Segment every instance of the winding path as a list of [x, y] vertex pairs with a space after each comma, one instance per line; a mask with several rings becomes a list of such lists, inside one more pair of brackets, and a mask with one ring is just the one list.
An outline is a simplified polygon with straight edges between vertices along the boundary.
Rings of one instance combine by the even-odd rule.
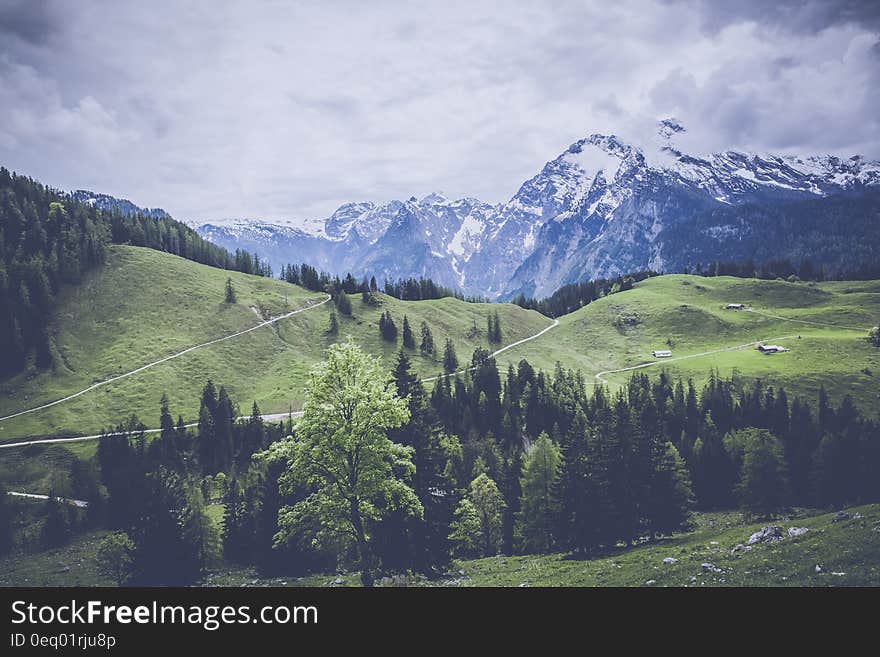
[[308, 306], [278, 316], [262, 322], [250, 328], [209, 341], [190, 347], [147, 364], [131, 371], [106, 379], [68, 396], [42, 405], [1, 417], [0, 421], [6, 420], [44, 409], [70, 400], [113, 382], [133, 375], [201, 348], [222, 342], [262, 328], [305, 311], [319, 307], [332, 299], [329, 293], [324, 300], [314, 305], [310, 299]]
[[[594, 385], [609, 384], [604, 375], [619, 373], [682, 360], [747, 348], [762, 343], [794, 338], [800, 336], [790, 335], [759, 340], [740, 345], [673, 358], [666, 358], [619, 369], [602, 371], [594, 375], [595, 380]], [[775, 315], [749, 308], [744, 311], [769, 318], [790, 322], [848, 330], [865, 332], [872, 330], [864, 327], [857, 327], [797, 319]]]
[[849, 330], [866, 332], [871, 330], [870, 328], [856, 327], [820, 322], [796, 319], [774, 315], [748, 308], [744, 312], [751, 312], [766, 317], [785, 321], [805, 324], [810, 325], [829, 327], [845, 330]]
[[[67, 397], [30, 409], [0, 418], [1, 421], [53, 406], [86, 393], [96, 388], [137, 373], [200, 348], [221, 342], [253, 331], [291, 316], [320, 306], [331, 300], [330, 294], [322, 301], [263, 322], [245, 330], [194, 346], [148, 364], [137, 369], [98, 383]], [[617, 369], [601, 371], [594, 375], [594, 385], [605, 385], [609, 383], [604, 377], [607, 375], [636, 370], [659, 365], [726, 352], [740, 350], [755, 346], [759, 343], [796, 338], [796, 335], [786, 335], [747, 343], [668, 359], [657, 360]], [[98, 439], [103, 435], [123, 435], [116, 433], [62, 438], [49, 438], [0, 443], [0, 449], [33, 445], [73, 442]], [[844, 330], [865, 331], [869, 329], [789, 318], [747, 308], [748, 312], [774, 319], [811, 325], [831, 327]], [[510, 349], [540, 337], [559, 325], [559, 319], [554, 319], [552, 323], [537, 333], [507, 345], [491, 353], [489, 357], [494, 357]], [[262, 415], [263, 420], [271, 422], [302, 416], [303, 411]], [[421, 379], [427, 383], [470, 371], [475, 368], [466, 368], [452, 373], [437, 375]], [[144, 433], [159, 433], [161, 429], [146, 429]], [[183, 426], [188, 428], [196, 426], [196, 421]], [[247, 419], [244, 416], [236, 419]]]
[[[507, 345], [491, 353], [489, 357], [493, 358], [507, 350], [537, 338], [543, 335], [559, 325], [559, 319], [554, 319], [552, 324], [535, 334]], [[454, 372], [421, 379], [422, 382], [429, 382], [450, 377], [458, 374], [462, 374], [475, 368], [471, 367]]]
[[[195, 346], [127, 373], [99, 383], [72, 395], [44, 405], [1, 418], [0, 421], [42, 409], [76, 397], [95, 388], [138, 372], [189, 352], [195, 349], [219, 342], [257, 329], [303, 311], [315, 308], [328, 302], [332, 298], [328, 295], [326, 299], [316, 304], [277, 317], [257, 325], [247, 330]], [[124, 434], [117, 432], [81, 436], [35, 439], [29, 440], [22, 440], [0, 443], [0, 449], [45, 444], [53, 444], [84, 441], [97, 439], [104, 435], [112, 436]], [[539, 337], [559, 325], [559, 321], [554, 319], [552, 324], [535, 334], [507, 345], [491, 353], [489, 356], [493, 357], [507, 350]], [[288, 418], [301, 417], [303, 411], [288, 412], [262, 415], [263, 420], [269, 422], [281, 421]], [[450, 374], [445, 374], [423, 379], [422, 382], [429, 382], [459, 373], [464, 373], [473, 367]], [[159, 433], [162, 429], [146, 429], [143, 433], [148, 434]], [[197, 421], [183, 425], [188, 428], [197, 426]], [[240, 416], [237, 420], [246, 419], [250, 416]]]
[[[0, 449], [16, 447], [23, 447], [31, 445], [65, 443], [99, 439], [102, 435], [110, 436], [125, 435], [126, 432], [108, 432], [108, 433], [80, 436], [50, 438], [23, 440], [14, 440], [10, 442], [0, 443]], [[273, 422], [283, 420], [289, 418], [295, 418], [299, 417], [304, 413], [301, 411], [261, 415], [264, 422]], [[160, 433], [162, 429], [145, 429], [142, 433], [149, 434]], [[186, 428], [191, 428], [197, 426], [199, 422], [191, 422], [183, 425]], [[251, 416], [239, 416], [235, 420], [245, 420]]]

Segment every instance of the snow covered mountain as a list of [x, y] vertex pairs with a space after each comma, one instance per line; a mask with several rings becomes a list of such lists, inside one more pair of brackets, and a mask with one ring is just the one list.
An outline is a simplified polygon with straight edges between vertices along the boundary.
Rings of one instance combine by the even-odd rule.
[[[304, 261], [329, 271], [390, 277], [427, 276], [443, 284], [490, 297], [508, 298], [519, 293], [543, 297], [565, 283], [648, 268], [671, 271], [717, 260], [817, 257], [818, 265], [858, 267], [861, 250], [846, 248], [854, 243], [879, 247], [880, 163], [856, 156], [846, 159], [828, 156], [802, 158], [786, 155], [760, 155], [729, 151], [701, 156], [684, 153], [678, 145], [685, 129], [672, 118], [660, 122], [655, 140], [644, 147], [627, 143], [612, 135], [593, 134], [576, 142], [525, 183], [507, 203], [492, 206], [472, 198], [451, 200], [438, 193], [379, 205], [368, 202], [345, 204], [325, 220], [294, 228], [257, 222], [239, 222], [229, 226], [202, 225], [199, 233], [222, 246], [257, 251], [274, 265]], [[831, 208], [836, 215], [854, 213], [848, 222], [826, 221]], [[805, 218], [800, 226], [792, 223], [796, 215]]]

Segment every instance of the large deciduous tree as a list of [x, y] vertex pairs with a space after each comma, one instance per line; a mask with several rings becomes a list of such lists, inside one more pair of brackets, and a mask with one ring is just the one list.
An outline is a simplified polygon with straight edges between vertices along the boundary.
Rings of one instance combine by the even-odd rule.
[[275, 444], [266, 454], [270, 460], [286, 459], [289, 469], [278, 479], [282, 492], [289, 493], [303, 488], [309, 492], [297, 502], [280, 510], [278, 543], [294, 539], [304, 531], [312, 530], [319, 545], [347, 539], [353, 543], [365, 587], [373, 584], [370, 524], [381, 521], [383, 514], [393, 511], [421, 517], [424, 509], [408, 482], [414, 473], [412, 449], [395, 443], [388, 437], [388, 431], [400, 426], [410, 418], [406, 400], [399, 397], [396, 389], [377, 359], [365, 354], [352, 340], [327, 349], [327, 359], [309, 374], [307, 402], [295, 435]]

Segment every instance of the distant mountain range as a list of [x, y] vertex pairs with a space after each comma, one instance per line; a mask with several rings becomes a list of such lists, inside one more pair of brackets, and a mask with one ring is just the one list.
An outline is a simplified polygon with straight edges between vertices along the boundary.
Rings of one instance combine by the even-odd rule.
[[650, 148], [627, 143], [613, 135], [593, 134], [574, 143], [523, 185], [507, 203], [491, 205], [472, 198], [451, 200], [438, 193], [380, 204], [362, 202], [345, 204], [324, 220], [305, 222], [299, 228], [257, 221], [201, 225], [197, 230], [204, 237], [227, 248], [256, 251], [276, 268], [287, 262], [306, 262], [328, 271], [390, 278], [424, 276], [464, 291], [504, 299], [521, 293], [542, 298], [566, 283], [646, 269], [674, 271], [716, 261], [788, 259], [796, 263], [805, 258], [832, 271], [851, 270], [875, 262], [880, 243], [880, 162], [854, 157], [771, 155], [727, 151], [700, 157], [683, 152], [677, 145], [685, 128], [671, 118], [659, 123], [656, 140]]

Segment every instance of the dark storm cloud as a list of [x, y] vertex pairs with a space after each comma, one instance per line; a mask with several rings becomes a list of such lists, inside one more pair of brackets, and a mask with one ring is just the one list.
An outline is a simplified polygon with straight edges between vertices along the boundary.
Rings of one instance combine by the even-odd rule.
[[614, 133], [643, 145], [655, 136], [657, 119], [674, 114], [685, 124], [693, 153], [730, 148], [880, 157], [880, 47], [878, 41], [880, 3], [762, 1], [638, 0], [598, 1], [478, 0], [289, 2], [233, 0], [195, 2], [83, 0], [58, 2], [0, 0], [0, 163], [63, 188], [93, 188], [151, 206], [162, 205], [181, 219], [200, 220], [245, 216], [279, 220], [326, 216], [345, 201], [418, 197], [440, 188], [450, 196], [476, 196], [490, 202], [507, 201], [519, 185], [574, 141], [593, 132]]
[[835, 25], [854, 24], [870, 30], [880, 30], [880, 3], [875, 0], [739, 0], [735, 1], [721, 0], [670, 0], [674, 3], [681, 3], [698, 7], [704, 27], [709, 30], [717, 31], [731, 24], [743, 21], [753, 21], [761, 25], [789, 31], [814, 33]]
[[44, 45], [58, 29], [60, 20], [60, 13], [54, 9], [49, 0], [0, 0], [0, 35], [7, 38], [12, 37], [33, 45]]

